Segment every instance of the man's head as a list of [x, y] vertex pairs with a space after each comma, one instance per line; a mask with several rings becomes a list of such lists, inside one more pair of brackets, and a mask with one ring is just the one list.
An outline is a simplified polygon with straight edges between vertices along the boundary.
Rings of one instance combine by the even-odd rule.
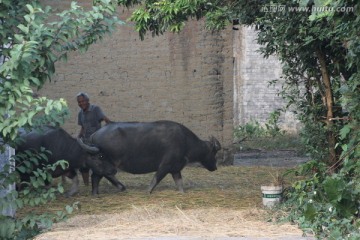
[[89, 98], [87, 94], [83, 92], [81, 92], [77, 94], [77, 98], [78, 106], [84, 111], [85, 111], [89, 108], [90, 104], [89, 102]]

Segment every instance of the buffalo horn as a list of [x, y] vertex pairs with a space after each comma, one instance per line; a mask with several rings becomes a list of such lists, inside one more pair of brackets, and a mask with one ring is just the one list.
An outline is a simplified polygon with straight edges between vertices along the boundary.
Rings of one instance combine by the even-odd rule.
[[221, 146], [218, 140], [213, 136], [210, 137], [210, 141], [217, 152], [218, 151], [221, 149]]
[[84, 143], [81, 138], [77, 138], [77, 141], [82, 148], [89, 153], [94, 154], [99, 152], [99, 148], [95, 147], [96, 146], [91, 146]]

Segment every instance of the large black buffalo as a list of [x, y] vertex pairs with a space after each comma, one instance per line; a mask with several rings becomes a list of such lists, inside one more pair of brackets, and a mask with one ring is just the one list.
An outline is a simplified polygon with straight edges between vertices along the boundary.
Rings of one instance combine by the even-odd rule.
[[[155, 122], [120, 122], [108, 124], [97, 131], [90, 138], [92, 146], [86, 145], [79, 139], [79, 142], [84, 148], [93, 153], [103, 152], [105, 160], [92, 159], [88, 164], [93, 171], [92, 178], [92, 194], [98, 194], [99, 182], [103, 175], [109, 177], [114, 173], [110, 172], [112, 166], [123, 171], [135, 174], [142, 174], [152, 172], [157, 172], [149, 185], [149, 192], [151, 193], [158, 183], [170, 172], [179, 190], [183, 192], [183, 187], [181, 171], [187, 163], [200, 162], [204, 167], [210, 171], [217, 170], [215, 154], [221, 149], [220, 142], [213, 137], [208, 141], [202, 141], [190, 130], [181, 124], [170, 121], [157, 121]], [[125, 187], [121, 182], [111, 182], [120, 189], [125, 191]]]
[[[58, 177], [64, 174], [71, 178], [73, 183], [71, 189], [66, 195], [71, 196], [77, 192], [78, 190], [79, 181], [75, 170], [87, 167], [87, 162], [91, 162], [95, 159], [99, 159], [101, 158], [99, 154], [91, 154], [84, 150], [79, 144], [77, 140], [61, 128], [55, 127], [49, 127], [47, 126], [27, 133], [23, 132], [20, 136], [20, 144], [16, 147], [16, 152], [23, 152], [26, 150], [32, 150], [39, 151], [41, 147], [43, 147], [51, 152], [48, 156], [48, 161], [45, 163], [39, 163], [39, 168], [43, 164], [53, 164], [60, 160], [65, 160], [69, 164], [67, 169], [63, 169], [59, 166], [51, 173], [53, 177]], [[116, 170], [107, 170], [110, 178], [106, 177], [115, 184], [116, 179], [111, 179], [116, 172]], [[22, 175], [22, 180], [26, 179], [27, 175]]]

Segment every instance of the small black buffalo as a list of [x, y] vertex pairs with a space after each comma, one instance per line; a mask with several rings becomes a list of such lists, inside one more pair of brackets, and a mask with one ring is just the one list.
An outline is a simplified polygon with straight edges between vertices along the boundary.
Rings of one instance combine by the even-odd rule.
[[[104, 176], [113, 179], [110, 165], [120, 170], [134, 174], [142, 174], [152, 172], [157, 172], [149, 185], [149, 193], [151, 193], [158, 183], [170, 172], [179, 190], [183, 192], [183, 187], [181, 171], [187, 163], [200, 162], [204, 167], [210, 171], [215, 171], [217, 168], [215, 155], [221, 148], [220, 142], [213, 137], [208, 141], [201, 141], [193, 132], [183, 125], [172, 121], [157, 121], [155, 122], [116, 122], [108, 124], [97, 131], [90, 138], [93, 146], [86, 145], [80, 139], [79, 142], [87, 151], [94, 153], [101, 152], [106, 160], [102, 160], [92, 159], [88, 164], [93, 171], [92, 178], [92, 193], [97, 195], [100, 179]], [[111, 182], [121, 190], [125, 190], [125, 186], [118, 181], [117, 183]]]
[[[78, 192], [79, 185], [79, 181], [75, 170], [87, 167], [86, 163], [94, 161], [93, 159], [98, 159], [101, 157], [97, 154], [90, 154], [81, 147], [75, 138], [74, 138], [63, 129], [57, 127], [45, 126], [40, 129], [34, 130], [28, 133], [24, 132], [20, 134], [21, 139], [19, 144], [16, 148], [16, 153], [20, 153], [29, 150], [39, 151], [41, 147], [43, 147], [51, 152], [48, 156], [48, 161], [45, 163], [41, 163], [36, 167], [41, 167], [42, 164], [53, 164], [59, 160], [63, 160], [67, 161], [69, 165], [67, 169], [63, 169], [59, 166], [51, 173], [53, 177], [58, 177], [66, 174], [72, 181], [72, 187], [66, 195], [71, 196]], [[23, 174], [20, 176], [22, 180], [27, 180], [29, 176]], [[114, 182], [113, 178], [108, 181]], [[116, 174], [116, 169], [112, 171]]]

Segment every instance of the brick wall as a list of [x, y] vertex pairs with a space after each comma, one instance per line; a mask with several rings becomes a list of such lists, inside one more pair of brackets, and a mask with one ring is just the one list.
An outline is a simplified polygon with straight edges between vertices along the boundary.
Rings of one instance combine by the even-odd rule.
[[[130, 24], [119, 26], [112, 36], [105, 37], [103, 41], [94, 45], [84, 54], [70, 54], [66, 63], [62, 62], [56, 65], [56, 74], [50, 83], [41, 90], [40, 94], [56, 99], [63, 98], [67, 100], [71, 113], [70, 119], [66, 123], [64, 127], [68, 132], [74, 135], [78, 134], [77, 117], [78, 108], [75, 96], [80, 90], [89, 93], [91, 103], [99, 105], [110, 119], [114, 121], [150, 121], [164, 119], [172, 120], [182, 123], [188, 127], [202, 139], [207, 139], [210, 135], [214, 135], [226, 149], [231, 146], [233, 125], [233, 66], [232, 43], [232, 29], [213, 34], [204, 30], [203, 22], [192, 21], [180, 34], [168, 33], [162, 36], [156, 37], [147, 36], [144, 41], [140, 41], [138, 34]], [[70, 1], [47, 1], [53, 6], [60, 9], [66, 7], [66, 3], [70, 4]], [[125, 9], [120, 17], [125, 20], [130, 13]], [[226, 158], [231, 156], [224, 154], [221, 158]], [[84, 0], [79, 3], [89, 4]]]

